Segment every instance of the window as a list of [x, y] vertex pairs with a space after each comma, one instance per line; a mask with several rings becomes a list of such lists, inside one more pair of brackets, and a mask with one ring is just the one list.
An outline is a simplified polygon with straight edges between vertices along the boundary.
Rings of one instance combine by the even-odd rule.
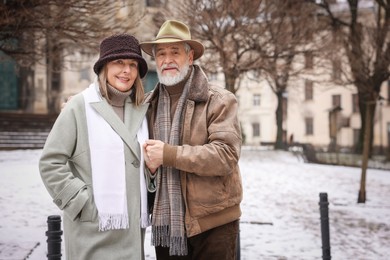
[[153, 7], [159, 7], [163, 6], [164, 1], [162, 0], [146, 0], [146, 6]]
[[305, 80], [305, 100], [313, 100], [313, 82], [310, 80]]
[[358, 95], [359, 94], [352, 94], [352, 112], [354, 113], [358, 113], [359, 111]]
[[79, 80], [84, 80], [84, 79], [88, 81], [88, 83], [91, 79], [90, 78], [90, 69], [89, 67], [85, 67], [85, 68], [80, 69], [79, 74]]
[[390, 80], [388, 80], [387, 84], [388, 82], [387, 87], [387, 99], [389, 106], [390, 104]]
[[339, 125], [340, 127], [344, 127], [346, 128], [350, 127], [350, 118], [348, 117], [342, 117], [341, 116]]
[[261, 98], [260, 94], [254, 94], [253, 97], [253, 106], [260, 106], [260, 96]]
[[43, 83], [44, 83], [42, 78], [39, 78], [37, 82], [37, 86], [39, 90], [43, 89]]
[[387, 141], [388, 139], [387, 143], [387, 147], [390, 147], [390, 123], [387, 123]]
[[332, 63], [332, 79], [335, 81], [341, 80], [341, 64], [340, 60], [334, 60]]
[[341, 107], [341, 95], [332, 95], [332, 106], [333, 108], [337, 107]]
[[250, 76], [254, 78], [252, 79], [257, 79], [261, 77], [261, 70], [252, 70], [250, 74], [252, 75]]
[[60, 51], [58, 48], [54, 48], [53, 51], [53, 56], [50, 58], [52, 63], [52, 68], [51, 81], [52, 87], [51, 85], [51, 90], [56, 91], [60, 91], [61, 87], [61, 71], [62, 63]]
[[260, 135], [260, 124], [258, 123], [252, 123], [252, 129], [253, 137], [259, 137]]
[[305, 68], [308, 69], [312, 69], [313, 67], [313, 54], [310, 52], [306, 52], [305, 55]]
[[306, 135], [313, 135], [314, 132], [313, 127], [313, 118], [311, 117], [306, 117], [305, 119], [305, 123]]
[[360, 129], [353, 129], [353, 142], [355, 146], [358, 144], [359, 139]]
[[218, 78], [218, 74], [216, 73], [210, 73], [209, 78], [210, 81], [216, 81]]
[[236, 95], [236, 99], [239, 106], [240, 104], [240, 96], [238, 95]]
[[308, 29], [307, 27], [304, 33], [305, 33], [305, 38], [308, 40], [313, 40], [313, 35], [314, 31], [309, 27]]
[[283, 121], [286, 121], [287, 119], [287, 111], [288, 101], [287, 97], [283, 97], [282, 102], [282, 109], [283, 117]]

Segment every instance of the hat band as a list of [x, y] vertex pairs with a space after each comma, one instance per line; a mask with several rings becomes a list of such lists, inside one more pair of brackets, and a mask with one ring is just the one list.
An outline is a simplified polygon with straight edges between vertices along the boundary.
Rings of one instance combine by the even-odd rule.
[[156, 39], [156, 41], [159, 40], [168, 38], [179, 39], [177, 40], [187, 41], [192, 39], [184, 39], [175, 35], [162, 35], [164, 36], [156, 37], [155, 41]]

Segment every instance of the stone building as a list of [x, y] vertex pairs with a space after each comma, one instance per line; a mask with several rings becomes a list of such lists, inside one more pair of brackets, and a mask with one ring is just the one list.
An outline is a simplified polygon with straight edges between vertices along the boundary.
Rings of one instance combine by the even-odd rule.
[[[325, 150], [335, 148], [339, 150], [352, 148], [357, 139], [360, 126], [360, 118], [358, 113], [356, 89], [354, 86], [346, 86], [315, 83], [308, 78], [302, 77], [293, 81], [284, 96], [284, 119], [283, 126], [285, 143], [308, 143]], [[254, 75], [250, 72], [239, 81], [240, 87], [236, 94], [239, 101], [239, 116], [246, 145], [253, 145], [272, 144], [276, 138], [276, 119], [275, 115], [277, 100], [268, 83], [258, 75]], [[32, 114], [50, 114], [54, 111], [48, 111], [46, 90], [47, 82], [46, 68], [41, 63], [35, 65], [33, 71], [34, 75], [27, 84], [34, 84], [34, 91], [33, 96], [23, 90], [20, 86], [17, 67], [13, 61], [8, 59], [0, 59], [0, 113], [23, 113], [27, 112], [21, 105], [24, 99], [34, 99], [28, 112]], [[98, 57], [98, 52], [94, 55], [84, 55], [76, 50], [70, 50], [69, 61], [64, 62], [64, 68], [59, 75], [59, 88], [51, 93], [55, 98], [56, 106], [55, 114], [59, 112], [61, 104], [70, 96], [80, 92], [87, 87], [96, 77], [92, 69], [94, 63]], [[390, 80], [383, 83], [375, 114], [374, 123], [374, 146], [380, 150], [390, 147]], [[144, 14], [138, 27], [131, 32], [141, 41], [153, 39], [158, 30], [154, 21], [160, 15], [159, 9], [166, 1], [145, 1], [137, 0], [139, 11]], [[153, 61], [149, 56], [145, 55], [149, 66], [149, 71], [144, 81], [146, 91], [151, 90], [157, 81], [157, 75]], [[212, 82], [224, 87], [224, 80], [222, 74], [208, 75]], [[129, 12], [125, 9], [120, 9], [117, 15], [125, 20]]]

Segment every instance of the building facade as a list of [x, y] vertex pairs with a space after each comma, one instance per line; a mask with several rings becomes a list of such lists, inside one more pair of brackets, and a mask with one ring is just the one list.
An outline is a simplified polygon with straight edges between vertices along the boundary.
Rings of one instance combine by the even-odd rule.
[[[326, 150], [333, 147], [340, 149], [351, 149], [357, 140], [361, 122], [357, 102], [357, 89], [353, 86], [343, 86], [335, 84], [323, 83], [319, 80], [315, 81], [303, 76], [289, 82], [288, 90], [284, 94], [284, 110], [283, 133], [285, 143], [309, 143], [319, 148]], [[266, 80], [253, 72], [249, 72], [238, 81], [240, 85], [236, 94], [239, 102], [239, 114], [245, 145], [252, 145], [273, 144], [276, 139], [276, 116], [277, 98]], [[56, 93], [50, 93], [55, 96], [57, 110], [60, 111], [61, 104], [69, 97], [80, 92], [97, 78], [92, 69], [94, 63], [98, 58], [98, 53], [91, 55], [86, 55], [73, 50], [69, 50], [60, 78], [60, 87]], [[2, 94], [0, 101], [0, 112], [23, 112], [18, 104], [18, 99], [21, 95], [18, 85], [18, 72], [14, 63], [10, 60], [0, 61], [0, 90]], [[378, 151], [390, 148], [390, 80], [383, 83], [376, 109], [374, 120], [374, 146]], [[154, 19], [159, 16], [159, 9], [162, 1], [139, 1], [139, 11], [144, 13], [141, 24], [131, 32], [141, 41], [153, 39], [159, 29], [155, 25]], [[30, 84], [34, 84], [34, 95], [25, 97], [33, 99], [32, 113], [45, 114], [49, 113], [47, 106], [47, 71], [43, 61], [34, 65], [32, 81]], [[149, 71], [144, 81], [146, 91], [152, 90], [157, 80], [154, 62], [148, 55], [144, 55], [149, 64]], [[225, 86], [222, 74], [208, 76], [211, 82], [221, 86]], [[117, 15], [125, 20], [129, 12], [125, 9], [120, 9]]]
[[[284, 96], [285, 100], [284, 119], [283, 123], [284, 139], [287, 144], [294, 142], [299, 143], [309, 143], [321, 149], [328, 150], [332, 145], [340, 149], [352, 149], [357, 141], [361, 123], [357, 98], [357, 89], [353, 86], [343, 86], [315, 83], [306, 79], [301, 79], [290, 83], [287, 91]], [[255, 81], [253, 76], [244, 78], [236, 94], [239, 101], [239, 115], [245, 143], [249, 145], [272, 144], [276, 141], [276, 114], [277, 100], [276, 96], [266, 81], [262, 80]], [[376, 108], [374, 120], [374, 135], [373, 146], [379, 151], [390, 147], [390, 80], [383, 83]]]

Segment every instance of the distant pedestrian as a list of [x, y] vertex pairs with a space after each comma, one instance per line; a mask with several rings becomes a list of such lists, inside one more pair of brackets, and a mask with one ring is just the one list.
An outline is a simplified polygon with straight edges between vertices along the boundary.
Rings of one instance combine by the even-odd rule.
[[289, 144], [291, 147], [294, 143], [294, 134], [291, 134], [289, 138]]

